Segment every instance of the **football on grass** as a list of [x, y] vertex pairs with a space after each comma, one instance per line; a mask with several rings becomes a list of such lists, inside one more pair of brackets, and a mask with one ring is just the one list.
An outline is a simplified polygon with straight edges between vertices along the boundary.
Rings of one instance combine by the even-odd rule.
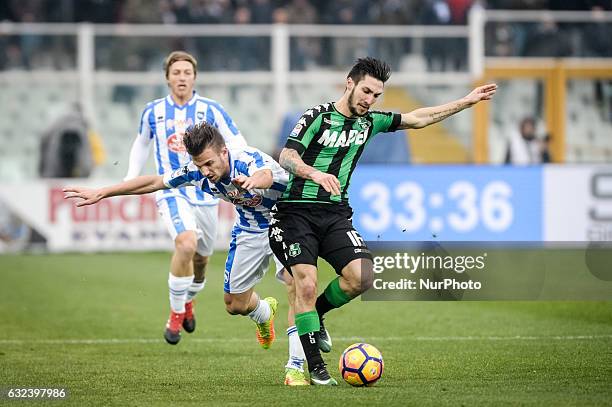
[[353, 386], [371, 386], [379, 380], [383, 371], [383, 360], [382, 355], [379, 350], [370, 344], [362, 343], [356, 343], [346, 348], [342, 354], [339, 363], [339, 370], [344, 380], [349, 384]]

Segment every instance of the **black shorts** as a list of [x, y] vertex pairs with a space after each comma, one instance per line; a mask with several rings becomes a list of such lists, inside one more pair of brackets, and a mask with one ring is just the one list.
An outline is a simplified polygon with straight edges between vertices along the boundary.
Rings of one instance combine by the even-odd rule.
[[372, 259], [371, 253], [358, 233], [354, 228], [351, 221], [353, 211], [350, 206], [320, 203], [310, 203], [278, 202], [271, 212], [272, 218], [269, 229], [269, 239], [271, 248], [275, 255], [291, 273], [290, 267], [297, 264], [308, 264], [317, 266], [317, 257], [325, 259], [335, 270], [337, 274], [352, 260], [362, 258]]

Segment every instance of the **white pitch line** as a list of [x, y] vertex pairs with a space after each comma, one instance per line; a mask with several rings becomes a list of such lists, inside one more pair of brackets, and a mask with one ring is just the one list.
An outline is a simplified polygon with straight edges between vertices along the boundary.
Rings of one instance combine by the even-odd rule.
[[[612, 334], [606, 335], [586, 335], [564, 336], [435, 336], [427, 337], [423, 336], [409, 337], [398, 337], [394, 336], [386, 337], [333, 337], [334, 340], [341, 341], [359, 341], [376, 342], [413, 341], [430, 342], [443, 341], [447, 342], [472, 341], [561, 341], [584, 340], [612, 339]], [[124, 344], [160, 344], [165, 342], [161, 339], [149, 338], [109, 338], [107, 339], [0, 339], [0, 345], [101, 345]], [[187, 342], [204, 343], [229, 342], [241, 343], [256, 342], [251, 338], [188, 338]]]
[[438, 337], [415, 337], [414, 340], [423, 341], [501, 341], [524, 340], [529, 341], [552, 340], [582, 340], [605, 339], [612, 339], [612, 335], [576, 335], [574, 336], [480, 336], [466, 336], [464, 337], [460, 336]]

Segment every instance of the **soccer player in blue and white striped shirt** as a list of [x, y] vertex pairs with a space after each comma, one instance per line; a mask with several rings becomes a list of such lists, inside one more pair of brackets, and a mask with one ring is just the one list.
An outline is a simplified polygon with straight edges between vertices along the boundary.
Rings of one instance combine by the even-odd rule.
[[[104, 198], [121, 195], [142, 194], [193, 185], [205, 193], [232, 203], [236, 208], [238, 216], [232, 232], [232, 239], [227, 257], [224, 284], [226, 310], [231, 314], [247, 315], [257, 324], [257, 339], [265, 350], [269, 348], [275, 336], [273, 323], [277, 307], [277, 300], [271, 297], [261, 300], [253, 288], [262, 279], [268, 268], [270, 257], [275, 261], [277, 278], [292, 289], [290, 278], [279, 261], [272, 255], [267, 232], [272, 220], [270, 211], [285, 190], [289, 177], [287, 172], [268, 155], [253, 147], [228, 147], [216, 127], [203, 123], [188, 130], [184, 137], [185, 148], [192, 157], [192, 161], [173, 172], [155, 176], [141, 176], [112, 186], [95, 189], [68, 187], [64, 189], [66, 198], [81, 198], [77, 206], [91, 205]], [[301, 385], [310, 384], [304, 379], [303, 366], [305, 358], [295, 325], [288, 328], [289, 342], [289, 360], [286, 366], [285, 385]], [[293, 310], [290, 306], [289, 320], [293, 321]]]
[[[159, 175], [170, 173], [186, 165], [190, 160], [183, 144], [183, 134], [187, 128], [199, 123], [206, 122], [217, 127], [228, 145], [244, 146], [246, 142], [230, 117], [219, 103], [201, 96], [194, 91], [197, 63], [193, 56], [183, 51], [175, 51], [168, 56], [164, 64], [165, 74], [170, 94], [147, 104], [142, 114], [139, 131], [131, 149], [126, 181], [139, 175], [148, 158], [150, 143], [154, 144], [155, 164]], [[161, 191], [156, 194], [158, 209], [175, 244], [175, 249], [171, 262], [168, 283], [169, 287], [171, 312], [164, 334], [167, 343], [176, 344], [180, 339], [181, 326], [190, 334], [195, 328], [195, 319], [193, 315], [193, 298], [205, 285], [205, 268], [212, 253], [218, 220], [218, 199], [193, 186], [187, 186], [183, 188]]]

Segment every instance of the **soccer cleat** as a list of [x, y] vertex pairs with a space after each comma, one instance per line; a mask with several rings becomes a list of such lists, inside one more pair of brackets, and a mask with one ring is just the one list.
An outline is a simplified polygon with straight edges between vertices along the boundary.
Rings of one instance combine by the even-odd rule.
[[185, 303], [185, 314], [182, 325], [183, 329], [188, 333], [190, 333], [194, 332], [196, 325], [196, 324], [193, 307], [193, 301], [190, 301]]
[[266, 301], [270, 306], [271, 310], [271, 315], [268, 321], [261, 323], [256, 324], [257, 328], [256, 335], [257, 339], [261, 346], [265, 349], [269, 349], [273, 342], [275, 338], [274, 324], [274, 320], [277, 309], [278, 303], [276, 299], [272, 297], [267, 297], [262, 301]]
[[294, 368], [286, 368], [285, 372], [286, 372], [284, 384], [288, 386], [295, 386], [310, 385], [310, 383], [305, 377], [304, 372], [298, 369]]
[[317, 344], [321, 352], [328, 353], [332, 350], [332, 341], [328, 331], [326, 329], [323, 322], [324, 318], [322, 317], [320, 320], [320, 329], [317, 336]]
[[180, 331], [184, 319], [185, 313], [176, 313], [172, 310], [166, 325], [164, 336], [165, 340], [170, 344], [175, 345], [181, 340]]
[[316, 365], [310, 373], [310, 383], [313, 385], [320, 385], [337, 386], [337, 381], [329, 375], [329, 374], [324, 363]]

